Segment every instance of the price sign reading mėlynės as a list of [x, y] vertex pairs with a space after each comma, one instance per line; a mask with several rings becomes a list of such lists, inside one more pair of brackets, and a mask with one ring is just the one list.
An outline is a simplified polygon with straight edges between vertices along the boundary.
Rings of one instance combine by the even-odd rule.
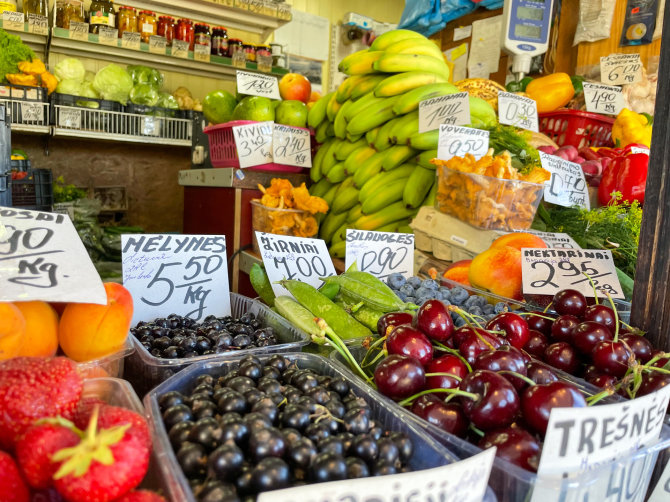
[[133, 325], [142, 320], [146, 321], [174, 313], [197, 320], [203, 320], [207, 315], [223, 316], [231, 314], [225, 236], [208, 235], [130, 234], [122, 236], [122, 254], [123, 284], [132, 294], [134, 301]]
[[361, 231], [347, 228], [346, 235], [346, 247], [345, 266], [347, 270], [352, 264], [356, 263], [358, 270], [372, 274], [382, 280], [394, 273], [399, 273], [408, 278], [413, 276], [414, 258], [414, 234], [370, 231]]

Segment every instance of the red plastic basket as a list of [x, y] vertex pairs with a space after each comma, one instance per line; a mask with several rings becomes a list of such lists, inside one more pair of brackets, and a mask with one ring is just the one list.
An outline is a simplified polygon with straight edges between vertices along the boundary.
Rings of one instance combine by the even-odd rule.
[[[210, 158], [212, 165], [216, 168], [234, 167], [239, 168], [239, 160], [233, 134], [233, 127], [242, 125], [253, 124], [255, 121], [239, 120], [206, 127], [203, 131], [208, 135]], [[277, 172], [298, 173], [302, 171], [303, 167], [272, 163], [265, 164], [247, 168], [256, 171], [270, 171]]]
[[577, 148], [588, 147], [610, 146], [612, 144], [611, 137], [614, 119], [598, 114], [574, 110], [565, 109], [541, 114], [539, 116], [539, 128], [541, 132], [549, 137], [560, 146], [572, 145]]

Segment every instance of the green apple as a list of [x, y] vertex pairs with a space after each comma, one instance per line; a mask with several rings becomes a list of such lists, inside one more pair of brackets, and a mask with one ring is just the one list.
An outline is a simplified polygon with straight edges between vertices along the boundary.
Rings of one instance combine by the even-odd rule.
[[294, 100], [284, 100], [276, 107], [275, 118], [276, 123], [296, 127], [305, 128], [307, 124], [308, 108], [302, 101]]
[[247, 96], [240, 101], [234, 109], [232, 119], [237, 120], [267, 121], [271, 121], [275, 120], [275, 111], [272, 100], [264, 97], [252, 96]]

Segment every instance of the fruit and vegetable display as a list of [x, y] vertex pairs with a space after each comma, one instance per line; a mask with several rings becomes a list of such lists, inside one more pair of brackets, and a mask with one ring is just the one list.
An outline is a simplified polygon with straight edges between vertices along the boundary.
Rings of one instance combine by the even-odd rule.
[[23, 44], [19, 37], [8, 33], [4, 30], [0, 28], [0, 83], [7, 82], [14, 85], [36, 87], [43, 87], [47, 89], [47, 93], [50, 94], [55, 90], [57, 83], [56, 79], [52, 73], [48, 72], [44, 64], [27, 45]]

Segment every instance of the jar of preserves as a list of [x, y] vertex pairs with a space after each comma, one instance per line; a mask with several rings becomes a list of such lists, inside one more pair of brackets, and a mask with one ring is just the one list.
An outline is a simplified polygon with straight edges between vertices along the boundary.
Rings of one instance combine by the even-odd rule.
[[118, 14], [118, 35], [121, 39], [124, 32], [138, 32], [138, 17], [136, 11], [132, 7], [126, 6], [120, 6]]
[[[48, 0], [23, 0], [23, 10], [25, 17], [26, 23], [28, 20], [28, 15], [31, 14], [42, 16], [48, 16]], [[3, 1], [0, 1], [0, 5], [2, 5]]]
[[138, 20], [138, 28], [141, 35], [141, 41], [144, 43], [149, 43], [149, 40], [152, 35], [156, 35], [158, 30], [158, 21], [156, 15], [153, 11], [144, 10], [139, 13]]
[[56, 4], [56, 26], [60, 28], [69, 29], [70, 27], [70, 22], [85, 22], [85, 13], [83, 1], [79, 0], [58, 0]]
[[171, 46], [174, 36], [176, 27], [174, 18], [169, 16], [160, 16], [158, 23], [158, 29], [157, 34], [165, 38], [167, 46]]
[[194, 25], [194, 44], [205, 46], [209, 46], [211, 43], [211, 38], [210, 27], [206, 24], [201, 24], [199, 23]]
[[17, 4], [16, 0], [0, 0], [0, 14], [5, 11], [13, 12], [17, 12]]
[[93, 0], [90, 5], [89, 14], [89, 29], [90, 33], [98, 34], [100, 26], [106, 26], [112, 28], [114, 28], [116, 24], [116, 18], [114, 6], [111, 0]]
[[227, 29], [224, 27], [219, 26], [219, 27], [212, 27], [211, 46], [211, 55], [222, 56], [227, 56], [228, 50], [228, 40]]
[[243, 49], [246, 55], [246, 60], [250, 62], [255, 62], [256, 60], [256, 46], [252, 44], [243, 44]]
[[194, 30], [192, 21], [188, 19], [183, 18], [178, 20], [177, 27], [175, 33], [175, 38], [180, 41], [189, 42], [189, 50], [193, 51], [194, 45]]
[[232, 39], [228, 39], [228, 51], [227, 55], [228, 57], [232, 57], [235, 52], [239, 50], [242, 50], [242, 40], [238, 39], [236, 39], [230, 38]]
[[271, 57], [272, 55], [272, 51], [270, 46], [268, 45], [257, 45], [256, 48], [256, 56], [264, 56]]

